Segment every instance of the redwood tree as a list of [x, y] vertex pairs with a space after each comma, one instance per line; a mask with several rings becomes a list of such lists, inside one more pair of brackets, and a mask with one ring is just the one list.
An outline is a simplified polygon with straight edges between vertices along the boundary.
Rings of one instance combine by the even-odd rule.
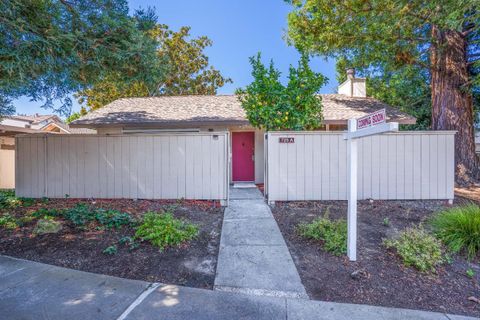
[[303, 51], [331, 57], [346, 57], [353, 67], [359, 67], [372, 72], [376, 70], [395, 70], [410, 65], [428, 70], [430, 74], [430, 82], [432, 113], [431, 127], [435, 130], [456, 130], [456, 171], [457, 182], [463, 183], [479, 179], [478, 160], [475, 154], [474, 129], [473, 92], [478, 92], [480, 81], [478, 74], [480, 51], [480, 0], [474, 0], [353, 0], [290, 0], [293, 9], [288, 18], [289, 25], [288, 41]]

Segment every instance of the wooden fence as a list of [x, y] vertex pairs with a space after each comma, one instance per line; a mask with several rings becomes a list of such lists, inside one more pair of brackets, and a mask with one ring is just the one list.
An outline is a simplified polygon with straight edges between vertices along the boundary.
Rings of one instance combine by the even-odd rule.
[[[417, 131], [392, 133], [361, 138], [358, 143], [358, 199], [454, 199], [454, 131]], [[267, 136], [266, 156], [267, 160], [266, 181], [266, 191], [269, 201], [323, 200], [347, 200], [347, 144], [343, 137], [343, 133], [325, 132], [269, 132]], [[294, 138], [293, 141], [280, 138]]]
[[67, 196], [74, 198], [117, 198], [162, 199], [203, 199], [226, 200], [228, 195], [228, 140], [227, 133], [204, 133], [108, 136], [98, 135], [40, 135], [20, 136], [16, 138], [16, 195], [26, 197], [46, 197], [59, 198]]

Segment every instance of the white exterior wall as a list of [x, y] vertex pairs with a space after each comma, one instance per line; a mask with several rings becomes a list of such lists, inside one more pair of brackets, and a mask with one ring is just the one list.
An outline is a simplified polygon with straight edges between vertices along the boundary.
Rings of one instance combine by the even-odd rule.
[[[361, 138], [358, 142], [358, 199], [454, 199], [454, 131], [432, 131], [416, 132], [392, 133]], [[276, 132], [268, 134], [267, 192], [269, 201], [324, 200], [347, 200], [347, 142], [343, 138], [343, 133], [329, 132]], [[295, 143], [279, 143], [279, 137], [294, 137]]]
[[367, 96], [366, 91], [366, 79], [360, 78], [355, 78], [357, 79], [353, 79], [353, 97], [365, 97]]
[[341, 94], [348, 96], [351, 96], [352, 94], [352, 86], [351, 81], [352, 80], [348, 79], [347, 80], [338, 86], [338, 93]]
[[14, 146], [14, 138], [6, 137], [0, 137], [0, 189], [11, 189], [15, 188], [15, 150], [3, 149], [2, 146], [6, 145], [10, 146]]
[[16, 166], [17, 196], [62, 198], [67, 194], [73, 198], [91, 198], [196, 199], [226, 200], [228, 195], [227, 162], [228, 134], [223, 132], [181, 134], [135, 135], [106, 136], [98, 135], [60, 135], [20, 136], [16, 138], [17, 149]]
[[366, 79], [364, 78], [355, 78], [353, 79], [347, 79], [346, 81], [339, 85], [338, 89], [338, 93], [341, 94], [352, 97], [366, 97]]

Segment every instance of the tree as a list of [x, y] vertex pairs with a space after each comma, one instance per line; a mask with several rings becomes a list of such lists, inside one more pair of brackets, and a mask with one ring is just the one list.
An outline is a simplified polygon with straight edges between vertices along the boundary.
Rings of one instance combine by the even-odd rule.
[[471, 71], [479, 66], [480, 50], [480, 36], [478, 0], [413, 1], [405, 0], [332, 0], [289, 0], [295, 6], [288, 18], [289, 28], [288, 35], [289, 41], [299, 48], [310, 52], [333, 57], [344, 56], [356, 65], [376, 69], [397, 70], [407, 66], [415, 66], [429, 73], [431, 102], [431, 127], [435, 130], [457, 130], [455, 148], [457, 182], [467, 182], [474, 178], [478, 178], [478, 160], [475, 153], [474, 132], [473, 92], [479, 88], [480, 77]]
[[81, 91], [76, 95], [80, 103], [85, 103], [92, 110], [99, 108], [117, 99], [127, 97], [141, 97], [167, 95], [184, 95], [193, 94], [212, 95], [226, 83], [231, 82], [229, 78], [223, 77], [219, 71], [209, 65], [208, 57], [204, 54], [204, 49], [212, 45], [212, 41], [204, 36], [190, 39], [190, 27], [183, 27], [177, 32], [172, 31], [166, 25], [158, 24], [147, 32], [148, 36], [158, 41], [157, 59], [164, 62], [167, 67], [164, 73], [159, 74], [151, 84], [140, 81], [127, 81], [116, 73], [109, 74], [100, 82], [90, 88]]
[[74, 112], [69, 116], [65, 119], [65, 123], [69, 124], [74, 121], [87, 114], [87, 113], [86, 109], [82, 106], [79, 112]]
[[311, 130], [319, 127], [322, 119], [322, 111], [321, 98], [317, 95], [319, 90], [328, 80], [322, 75], [314, 72], [310, 69], [308, 56], [302, 55], [297, 69], [290, 65], [287, 87], [280, 82], [280, 72], [275, 68], [272, 60], [268, 68], [261, 62], [261, 53], [255, 57], [251, 57], [250, 62], [252, 66], [252, 75], [255, 80], [244, 89], [237, 89], [236, 93], [246, 113], [249, 122], [255, 127], [267, 130]]
[[151, 21], [154, 17], [151, 10], [137, 12], [133, 17], [128, 15], [128, 8], [126, 0], [44, 0], [40, 1], [28, 0], [0, 1], [0, 107], [11, 107], [11, 99], [26, 95], [34, 100], [44, 100], [44, 107], [53, 107], [54, 100], [60, 100], [61, 106], [57, 112], [68, 116], [71, 108], [71, 94], [95, 83], [107, 73], [115, 72], [132, 81], [150, 81], [150, 77], [155, 74], [160, 67], [155, 51], [157, 45], [155, 39], [145, 36], [146, 28], [155, 26]]

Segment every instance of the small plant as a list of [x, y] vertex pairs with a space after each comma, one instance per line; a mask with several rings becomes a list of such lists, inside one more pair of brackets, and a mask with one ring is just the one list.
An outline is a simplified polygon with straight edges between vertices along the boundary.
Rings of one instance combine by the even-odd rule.
[[133, 250], [139, 247], [139, 243], [135, 241], [135, 239], [129, 236], [125, 236], [119, 239], [119, 244], [124, 245], [128, 245], [130, 250]]
[[18, 224], [14, 216], [13, 216], [8, 213], [1, 215], [0, 217], [0, 227], [2, 227], [8, 229], [16, 229], [18, 226]]
[[2, 209], [6, 209], [15, 208], [21, 205], [21, 201], [19, 198], [15, 197], [15, 194], [13, 190], [2, 190], [4, 191], [0, 191], [0, 208]]
[[18, 198], [20, 202], [20, 206], [25, 207], [29, 207], [35, 204], [35, 199], [29, 198], [25, 198], [21, 197], [23, 198]]
[[0, 209], [9, 209], [19, 207], [21, 206], [26, 207], [32, 206], [35, 202], [35, 200], [30, 198], [26, 198], [16, 197], [15, 194], [14, 190], [3, 190], [1, 191], [0, 192]]
[[125, 236], [119, 239], [119, 244], [123, 245], [125, 244], [129, 244], [135, 240], [131, 237], [129, 236]]
[[465, 206], [450, 208], [440, 212], [433, 217], [431, 224], [434, 234], [454, 253], [465, 252], [469, 259], [473, 259], [480, 251], [480, 206], [473, 204]]
[[135, 219], [128, 214], [115, 210], [97, 209], [93, 208], [88, 205], [84, 203], [77, 203], [75, 207], [68, 209], [61, 213], [65, 218], [69, 220], [75, 225], [79, 227], [83, 227], [90, 222], [97, 221], [103, 228], [108, 229], [115, 228], [119, 228], [123, 226], [135, 223]]
[[333, 220], [329, 219], [329, 211], [327, 210], [324, 217], [316, 219], [310, 223], [306, 224], [301, 224], [297, 226], [297, 232], [302, 236], [311, 239], [323, 241], [323, 248], [327, 251], [335, 255], [339, 256], [346, 253], [347, 249], [347, 223], [345, 219]]
[[109, 255], [113, 255], [117, 254], [118, 250], [117, 251], [117, 247], [116, 245], [112, 245], [106, 248], [102, 251], [103, 253]]
[[466, 274], [469, 278], [473, 278], [475, 275], [475, 271], [472, 269], [470, 268], [466, 270]]
[[441, 245], [440, 241], [428, 233], [422, 226], [421, 226], [404, 229], [396, 239], [385, 239], [383, 243], [388, 248], [393, 248], [401, 258], [405, 266], [412, 266], [423, 272], [436, 272], [436, 267], [444, 262]]
[[168, 246], [175, 246], [192, 239], [198, 234], [198, 228], [196, 225], [174, 218], [170, 212], [160, 214], [155, 212], [147, 212], [144, 217], [142, 224], [137, 228], [135, 238], [145, 241], [149, 241], [153, 245], [159, 247], [161, 251]]
[[18, 219], [17, 222], [20, 226], [22, 226], [34, 220], [36, 218], [30, 215], [28, 216], [23, 216]]
[[35, 211], [30, 215], [35, 218], [54, 217], [58, 217], [62, 216], [63, 212], [60, 210], [53, 208], [39, 208], [39, 209]]
[[69, 220], [75, 225], [79, 227], [83, 227], [84, 226], [89, 222], [95, 220], [95, 211], [90, 209], [90, 208], [87, 204], [83, 203], [78, 203], [72, 208], [70, 208], [66, 210], [63, 214], [65, 218]]
[[390, 221], [388, 217], [385, 217], [383, 220], [383, 225], [387, 227], [391, 226], [390, 225]]
[[46, 217], [48, 218], [38, 220], [38, 221], [33, 232], [35, 234], [44, 234], [55, 233], [59, 232], [62, 228], [62, 226], [60, 222], [56, 221], [51, 217]]
[[120, 212], [116, 210], [111, 210], [97, 209], [96, 211], [95, 218], [99, 223], [103, 225], [108, 229], [115, 228], [119, 228], [125, 225], [129, 225], [134, 223], [135, 221], [129, 214]]

